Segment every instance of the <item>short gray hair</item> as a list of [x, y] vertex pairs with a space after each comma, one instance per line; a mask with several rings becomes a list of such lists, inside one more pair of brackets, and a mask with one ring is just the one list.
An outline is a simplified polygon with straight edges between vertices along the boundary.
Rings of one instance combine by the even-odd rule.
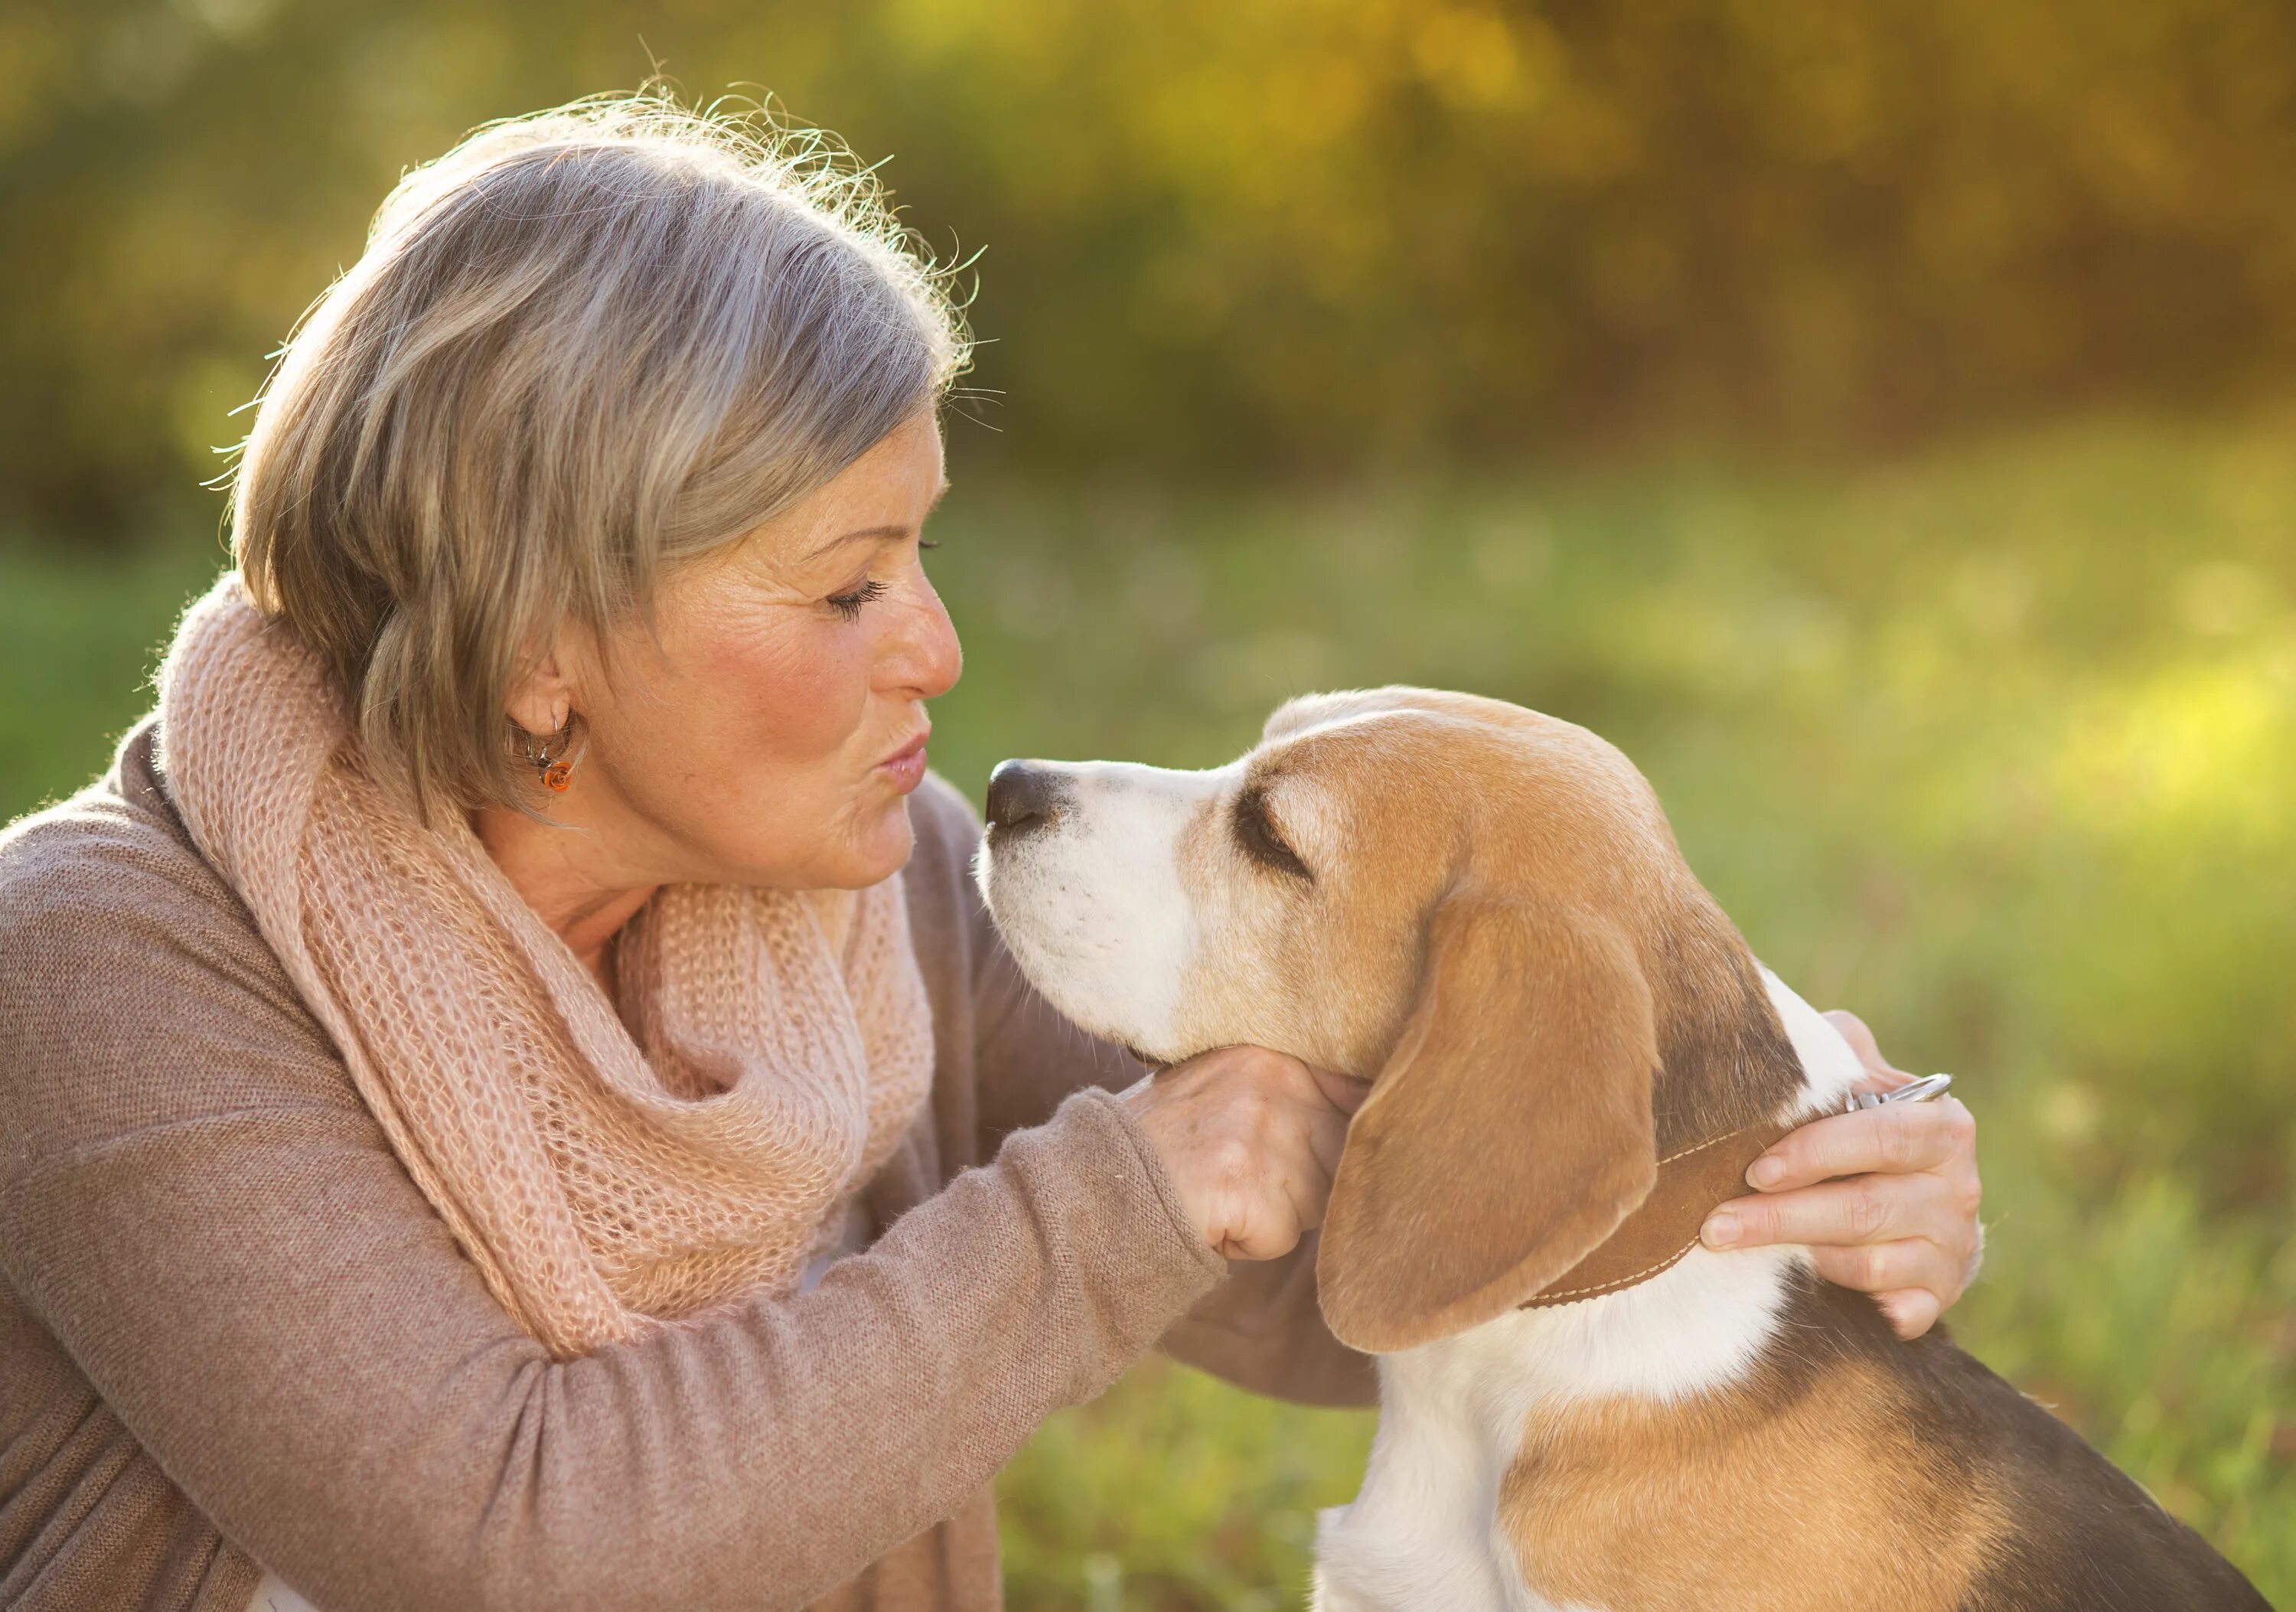
[[440, 159], [408, 173], [376, 214], [365, 252], [305, 316], [266, 385], [233, 479], [234, 552], [250, 594], [325, 661], [348, 699], [375, 770], [429, 810], [530, 800], [504, 704], [529, 656], [571, 624], [598, 634], [650, 596], [660, 571], [742, 535], [832, 477], [898, 425], [939, 401], [968, 360], [968, 338], [941, 271], [898, 226], [874, 180], [825, 134], [787, 130], [760, 112], [687, 111], [659, 94], [594, 99], [480, 128]]

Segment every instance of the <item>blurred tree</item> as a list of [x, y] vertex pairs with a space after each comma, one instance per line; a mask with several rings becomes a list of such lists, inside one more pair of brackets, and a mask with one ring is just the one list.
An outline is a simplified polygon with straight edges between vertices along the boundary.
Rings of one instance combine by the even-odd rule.
[[1004, 393], [971, 457], [1219, 473], [1395, 462], [1492, 461], [1566, 444], [1678, 435], [1862, 445], [2101, 399], [2180, 406], [2241, 399], [2296, 374], [2296, 10], [2282, 0], [1884, 0], [1848, 9], [1806, 0], [1653, 0], [1634, 6], [1456, 0], [854, 0], [832, 7], [770, 0], [15, 0], [0, 21], [0, 202], [19, 250], [0, 259], [0, 517], [42, 530], [121, 530], [190, 491], [295, 315], [358, 250], [365, 219], [396, 175], [480, 120], [640, 80], [656, 61], [695, 97], [750, 85], [882, 157], [914, 225], [947, 256], [982, 243], [980, 383]]

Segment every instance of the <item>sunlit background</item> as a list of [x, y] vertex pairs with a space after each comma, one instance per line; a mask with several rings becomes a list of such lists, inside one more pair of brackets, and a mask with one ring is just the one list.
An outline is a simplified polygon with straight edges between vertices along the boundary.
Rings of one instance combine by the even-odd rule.
[[[146, 703], [152, 647], [221, 561], [217, 473], [275, 344], [341, 265], [391, 181], [477, 122], [667, 73], [693, 98], [771, 93], [786, 116], [837, 128], [882, 172], [924, 242], [977, 276], [978, 397], [955, 420], [937, 570], [968, 646], [967, 677], [936, 712], [938, 765], [974, 796], [999, 756], [1107, 754], [1196, 765], [1231, 755], [1286, 694], [1402, 679], [1513, 698], [1600, 728], [1652, 775], [1693, 861], [1766, 958], [1813, 999], [1864, 1013], [1900, 1065], [1954, 1070], [1981, 1121], [1991, 1257], [1954, 1320], [1964, 1342], [2100, 1444], [2284, 1601], [2296, 1594], [2296, 12], [2280, 0], [1684, 0], [1505, 5], [1431, 0], [852, 0], [847, 4], [12, 0], [0, 20], [0, 817], [79, 787]], [[1272, 1608], [1300, 1604], [1312, 1511], [1354, 1492], [1369, 1419], [1275, 1406], [1157, 1364], [1043, 1433], [1003, 1484], [1014, 1607]]]

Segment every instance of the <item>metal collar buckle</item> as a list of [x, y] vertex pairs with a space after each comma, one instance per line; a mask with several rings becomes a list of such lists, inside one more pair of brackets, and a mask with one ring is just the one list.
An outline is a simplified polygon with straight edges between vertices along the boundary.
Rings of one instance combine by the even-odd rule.
[[1929, 1101], [1943, 1096], [1951, 1085], [1953, 1077], [1949, 1074], [1939, 1073], [1917, 1079], [1892, 1090], [1880, 1093], [1852, 1093], [1845, 1100], [1843, 1113], [1852, 1113], [1895, 1103]]

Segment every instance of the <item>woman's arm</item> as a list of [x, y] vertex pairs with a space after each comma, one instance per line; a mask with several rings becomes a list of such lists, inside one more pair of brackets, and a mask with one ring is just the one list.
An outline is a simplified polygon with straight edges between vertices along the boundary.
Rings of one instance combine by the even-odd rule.
[[868, 1254], [840, 1262], [815, 1291], [782, 1302], [749, 1302], [579, 1361], [555, 1362], [508, 1320], [403, 1169], [242, 911], [196, 858], [144, 821], [52, 822], [0, 847], [0, 1268], [157, 1464], [227, 1536], [331, 1612], [428, 1608], [800, 1607], [975, 1494], [1050, 1410], [1096, 1394], [1223, 1275], [1122, 1103], [1087, 1092], [899, 1221]]

